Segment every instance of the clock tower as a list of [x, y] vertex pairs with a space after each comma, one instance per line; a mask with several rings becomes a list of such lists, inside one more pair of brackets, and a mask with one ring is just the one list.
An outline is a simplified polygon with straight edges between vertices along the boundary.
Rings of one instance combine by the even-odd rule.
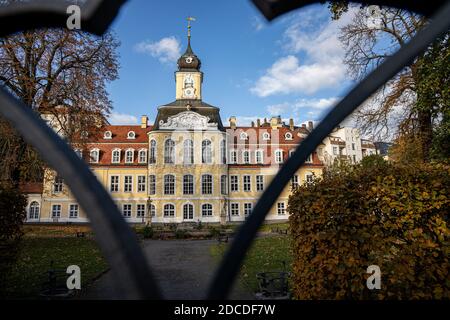
[[175, 72], [176, 86], [176, 100], [202, 100], [202, 95], [201, 88], [202, 90], [203, 73], [200, 71], [201, 63], [200, 59], [195, 55], [191, 47], [191, 30], [190, 21], [189, 19], [188, 32], [188, 45], [185, 52], [178, 60], [178, 71]]

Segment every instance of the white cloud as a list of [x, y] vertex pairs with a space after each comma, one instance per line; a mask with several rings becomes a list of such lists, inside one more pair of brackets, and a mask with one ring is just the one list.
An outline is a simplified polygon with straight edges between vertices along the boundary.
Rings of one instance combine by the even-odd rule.
[[252, 25], [253, 29], [257, 32], [263, 29], [265, 25], [261, 18], [255, 16], [252, 21]]
[[135, 49], [137, 52], [150, 54], [153, 57], [158, 58], [160, 62], [165, 63], [171, 63], [176, 61], [181, 55], [181, 46], [179, 40], [172, 36], [170, 37], [166, 37], [156, 42], [143, 41], [135, 45]]
[[310, 116], [316, 116], [325, 110], [335, 105], [341, 98], [335, 97], [331, 97], [329, 98], [317, 98], [307, 99], [303, 98], [298, 100], [291, 103], [287, 102], [267, 106], [267, 110], [269, 114], [275, 116], [283, 114], [288, 114], [295, 117], [299, 116], [301, 111], [299, 110], [306, 108], [311, 109], [306, 113]]
[[138, 123], [138, 120], [136, 116], [131, 115], [112, 112], [108, 119], [111, 124], [116, 125], [134, 125]]
[[[296, 93], [313, 94], [322, 89], [338, 87], [345, 79], [346, 68], [343, 62], [344, 50], [338, 38], [340, 27], [348, 23], [354, 15], [354, 10], [351, 9], [337, 21], [330, 21], [329, 16], [322, 25], [310, 16], [318, 16], [310, 10], [303, 11], [292, 19], [284, 33], [282, 44], [283, 48], [287, 54], [274, 62], [271, 67], [266, 70], [264, 75], [259, 78], [251, 89], [251, 92], [260, 97], [266, 97], [270, 95]], [[301, 53], [304, 58], [301, 62], [296, 55]], [[324, 20], [319, 17], [319, 21]]]

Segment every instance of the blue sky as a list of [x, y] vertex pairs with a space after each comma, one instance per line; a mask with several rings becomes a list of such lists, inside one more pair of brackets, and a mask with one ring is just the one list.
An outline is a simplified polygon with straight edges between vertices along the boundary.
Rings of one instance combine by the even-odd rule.
[[221, 108], [222, 120], [226, 123], [231, 115], [238, 116], [238, 124], [249, 124], [252, 119], [281, 115], [285, 119], [293, 117], [297, 124], [310, 120], [320, 120], [326, 110], [342, 97], [352, 84], [347, 75], [345, 67], [342, 62], [343, 50], [337, 38], [340, 26], [349, 21], [352, 13], [347, 14], [338, 22], [332, 22], [326, 5], [315, 5], [289, 14], [269, 24], [264, 19], [249, 0], [214, 1], [208, 0], [195, 0], [187, 1], [175, 0], [157, 1], [131, 0], [124, 7], [112, 27], [121, 43], [119, 50], [121, 67], [119, 71], [120, 78], [108, 86], [114, 109], [110, 122], [117, 124], [131, 124], [136, 122], [140, 115], [147, 114], [153, 123], [158, 106], [175, 100], [174, 70], [176, 72], [176, 60], [186, 47], [187, 16], [195, 17], [192, 28], [192, 48], [202, 61], [202, 69], [204, 73], [203, 100]]

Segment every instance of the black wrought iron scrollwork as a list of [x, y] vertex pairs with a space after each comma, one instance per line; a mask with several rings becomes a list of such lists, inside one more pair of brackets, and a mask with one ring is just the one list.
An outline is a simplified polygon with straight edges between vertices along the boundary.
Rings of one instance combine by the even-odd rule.
[[[98, 243], [113, 272], [123, 298], [140, 299], [161, 299], [160, 291], [135, 237], [109, 195], [88, 167], [62, 139], [51, 129], [29, 108], [12, 96], [3, 87], [0, 91], [0, 113], [11, 123], [27, 142], [34, 146], [44, 160], [63, 177], [80, 204], [88, 215]], [[423, 51], [438, 37], [450, 28], [450, 2], [445, 0], [430, 1], [425, 4], [421, 1], [410, 1], [390, 0], [381, 1], [358, 1], [367, 4], [380, 4], [408, 9], [427, 15], [437, 12], [431, 17], [431, 23], [395, 54], [388, 59], [347, 94], [345, 98], [334, 107], [317, 127], [297, 148], [272, 181], [256, 205], [253, 212], [241, 228], [217, 271], [209, 289], [207, 299], [222, 299], [227, 297], [245, 255], [253, 240], [260, 225], [291, 177], [330, 132], [379, 88]], [[0, 7], [0, 36], [4, 36], [20, 30], [42, 27], [65, 27], [67, 16], [61, 2], [36, 0], [20, 5], [8, 7]], [[114, 19], [124, 0], [87, 0], [84, 9], [86, 14], [82, 22], [82, 29], [97, 34], [102, 34]], [[272, 19], [291, 10], [310, 4], [320, 2], [319, 0], [296, 1], [288, 0], [252, 0], [268, 19]]]

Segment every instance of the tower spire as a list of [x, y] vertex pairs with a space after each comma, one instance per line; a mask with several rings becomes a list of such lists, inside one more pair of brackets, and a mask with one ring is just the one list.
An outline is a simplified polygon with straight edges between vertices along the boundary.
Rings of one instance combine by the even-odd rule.
[[188, 23], [188, 46], [190, 46], [191, 32], [191, 21], [195, 21], [196, 19], [193, 17], [189, 16], [187, 19]]

